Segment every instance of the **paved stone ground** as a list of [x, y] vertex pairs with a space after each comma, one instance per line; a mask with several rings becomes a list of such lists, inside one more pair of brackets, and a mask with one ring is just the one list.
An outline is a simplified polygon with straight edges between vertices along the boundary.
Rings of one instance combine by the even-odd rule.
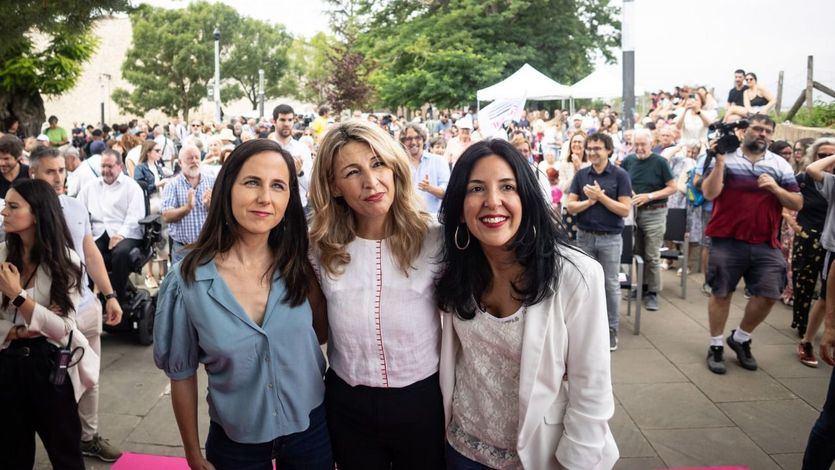
[[[754, 470], [799, 469], [808, 433], [823, 404], [831, 369], [823, 363], [817, 370], [799, 364], [795, 354], [796, 333], [790, 329], [791, 310], [781, 304], [777, 305], [768, 319], [754, 334], [753, 351], [761, 367], [754, 373], [737, 366], [732, 351], [727, 357], [728, 373], [721, 377], [707, 371], [704, 359], [707, 348], [707, 299], [699, 290], [701, 274], [691, 274], [687, 301], [679, 297], [678, 277], [668, 270], [658, 312], [643, 311], [641, 335], [631, 335], [631, 319], [623, 316], [619, 350], [612, 355], [616, 412], [610, 423], [622, 457], [615, 468], [619, 470], [718, 465], [746, 465]], [[141, 347], [127, 337], [104, 335], [103, 344], [100, 428], [103, 435], [127, 451], [179, 456], [183, 454], [172, 410], [165, 376], [153, 366], [151, 347]], [[746, 300], [739, 293], [733, 301], [727, 331], [738, 326]], [[208, 424], [208, 413], [205, 401], [201, 396], [199, 408], [201, 439], [204, 443]], [[50, 468], [45, 453], [39, 447], [37, 468]], [[87, 459], [89, 469], [110, 468], [100, 462]], [[200, 390], [206, 387], [205, 373], [200, 372]]]

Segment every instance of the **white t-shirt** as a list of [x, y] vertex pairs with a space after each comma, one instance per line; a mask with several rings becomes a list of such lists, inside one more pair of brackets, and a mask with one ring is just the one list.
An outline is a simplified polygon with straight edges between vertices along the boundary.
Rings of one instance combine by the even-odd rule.
[[303, 174], [299, 179], [299, 187], [301, 202], [303, 207], [307, 205], [313, 165], [312, 155], [310, 149], [302, 143], [292, 138], [291, 137], [286, 145], [281, 142], [277, 142], [294, 157], [292, 158], [301, 160]]
[[90, 217], [85, 206], [78, 200], [63, 194], [58, 196], [67, 225], [73, 242], [73, 249], [79, 256], [82, 261], [82, 284], [83, 282], [81, 305], [79, 305], [79, 310], [89, 301], [94, 299], [93, 293], [89, 288], [86, 271], [84, 245], [84, 239], [85, 235], [92, 235]]
[[392, 254], [387, 240], [369, 240], [357, 238], [345, 247], [352, 260], [344, 267], [341, 275], [332, 278], [320, 265], [321, 260], [314, 256], [312, 260], [328, 305], [329, 334], [328, 357], [330, 365], [339, 377], [352, 386], [389, 387], [405, 387], [430, 376], [439, 370], [441, 327], [440, 314], [434, 302], [434, 280], [440, 268], [437, 257], [442, 239], [441, 226], [433, 226], [426, 235], [421, 252], [412, 264], [414, 268], [405, 276]]

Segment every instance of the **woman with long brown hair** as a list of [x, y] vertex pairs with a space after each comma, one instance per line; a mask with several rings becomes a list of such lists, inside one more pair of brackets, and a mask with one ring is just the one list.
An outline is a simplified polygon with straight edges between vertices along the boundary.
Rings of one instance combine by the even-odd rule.
[[[7, 242], [0, 244], [0, 342], [0, 401], [3, 405], [3, 423], [0, 427], [0, 453], [5, 468], [20, 469], [33, 468], [35, 457], [35, 432], [39, 435], [46, 449], [53, 467], [64, 469], [84, 469], [84, 464], [80, 448], [81, 432], [76, 399], [82, 391], [75, 366], [71, 377], [67, 377], [68, 367], [62, 370], [55, 367], [59, 348], [82, 346], [86, 344], [83, 334], [71, 335], [76, 329], [75, 316], [81, 293], [82, 273], [79, 256], [71, 249], [72, 243], [57, 194], [46, 181], [26, 179], [16, 181], [8, 192], [2, 213]], [[84, 354], [94, 355], [88, 348]]]
[[[307, 228], [292, 157], [275, 142], [257, 138], [237, 147], [221, 170], [214, 187], [205, 224], [187, 256], [173, 268], [160, 287], [154, 335], [154, 362], [170, 377], [172, 404], [190, 468], [208, 469], [271, 468], [272, 458], [281, 469], [332, 470], [333, 466], [325, 418], [323, 377], [325, 364], [319, 344], [325, 337], [323, 302], [307, 256]], [[204, 459], [198, 439], [196, 370], [202, 362], [208, 375], [209, 412], [211, 419]]]

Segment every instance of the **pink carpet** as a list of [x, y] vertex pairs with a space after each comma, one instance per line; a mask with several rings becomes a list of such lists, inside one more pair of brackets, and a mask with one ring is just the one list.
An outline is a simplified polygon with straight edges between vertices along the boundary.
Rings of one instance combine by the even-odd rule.
[[113, 470], [146, 470], [150, 469], [159, 470], [189, 470], [187, 462], [185, 458], [140, 454], [125, 452], [110, 469]]

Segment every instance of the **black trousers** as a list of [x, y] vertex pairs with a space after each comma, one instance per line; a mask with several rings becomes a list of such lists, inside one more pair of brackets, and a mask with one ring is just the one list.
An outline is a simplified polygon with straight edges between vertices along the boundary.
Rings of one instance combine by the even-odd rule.
[[328, 427], [330, 432], [334, 458], [340, 470], [401, 470], [405, 469], [424, 470], [444, 469], [444, 418], [443, 405], [437, 373], [427, 378], [403, 388], [378, 388], [362, 386], [351, 387], [330, 370], [326, 374], [326, 404]]
[[124, 300], [128, 281], [131, 273], [130, 260], [130, 252], [133, 248], [141, 246], [142, 241], [128, 238], [123, 239], [113, 250], [108, 249], [110, 238], [106, 232], [95, 241], [95, 242], [103, 257], [107, 269], [110, 274], [110, 281], [120, 300]]
[[35, 462], [35, 432], [41, 439], [54, 469], [85, 469], [84, 462], [80, 448], [81, 428], [72, 384], [68, 377], [63, 385], [57, 386], [50, 383], [49, 376], [53, 354], [56, 348], [42, 337], [38, 338], [13, 341], [8, 349], [0, 352], [0, 401], [3, 405], [3, 416], [0, 428], [0, 468], [11, 470], [31, 470]]

